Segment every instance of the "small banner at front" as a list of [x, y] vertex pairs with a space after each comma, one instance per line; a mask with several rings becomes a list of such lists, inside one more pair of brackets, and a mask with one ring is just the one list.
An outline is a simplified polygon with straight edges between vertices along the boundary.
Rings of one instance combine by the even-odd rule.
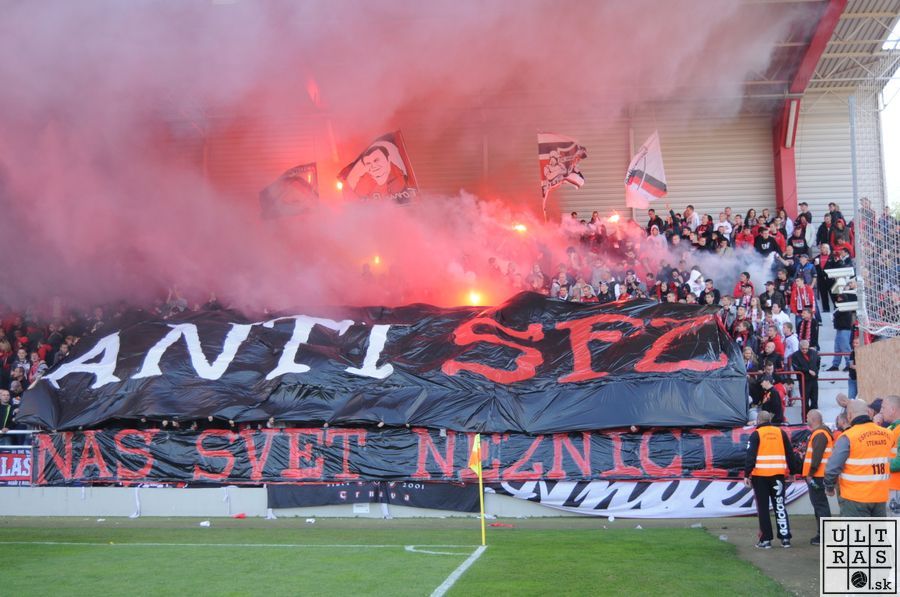
[[268, 507], [275, 509], [363, 503], [381, 503], [421, 508], [465, 512], [477, 512], [479, 508], [477, 485], [457, 483], [362, 481], [354, 482], [287, 484], [271, 484], [267, 486]]

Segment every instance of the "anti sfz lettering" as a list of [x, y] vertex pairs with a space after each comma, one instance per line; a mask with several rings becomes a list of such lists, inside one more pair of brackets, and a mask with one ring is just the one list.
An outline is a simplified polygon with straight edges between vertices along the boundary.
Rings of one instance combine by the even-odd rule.
[[208, 312], [186, 316], [184, 320], [160, 320], [136, 311], [121, 318], [114, 329], [103, 329], [79, 342], [70, 356], [25, 393], [18, 421], [45, 429], [68, 430], [117, 425], [138, 415], [180, 421], [215, 419], [249, 424], [274, 419], [299, 427], [327, 422], [331, 426], [378, 425], [392, 427], [420, 426], [470, 432], [514, 432], [534, 434], [658, 425], [661, 411], [669, 426], [730, 428], [745, 424], [747, 380], [738, 346], [731, 340], [711, 308], [635, 302], [612, 306], [565, 303], [532, 293], [522, 293], [496, 308], [439, 308], [420, 305], [397, 308], [342, 308], [318, 315], [284, 315], [264, 321], [244, 321], [234, 312]]
[[820, 587], [822, 594], [897, 594], [897, 561], [898, 527], [896, 519], [851, 518], [823, 518], [821, 522]]

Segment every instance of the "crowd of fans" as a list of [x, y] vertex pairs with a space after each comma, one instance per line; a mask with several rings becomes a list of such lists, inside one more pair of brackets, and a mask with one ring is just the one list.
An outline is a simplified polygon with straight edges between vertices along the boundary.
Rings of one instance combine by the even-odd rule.
[[[749, 210], [744, 216], [726, 208], [716, 216], [698, 214], [690, 204], [679, 214], [667, 206], [663, 215], [650, 208], [647, 223], [643, 228], [633, 221], [617, 223], [594, 212], [588, 221], [573, 211], [567, 226], [572, 240], [564, 262], [558, 262], [549, 274], [546, 259], [533, 265], [523, 280], [512, 263], [505, 274], [512, 289], [527, 289], [560, 300], [599, 304], [642, 297], [664, 303], [700, 304], [715, 308], [728, 332], [741, 347], [750, 380], [752, 404], [772, 413], [776, 424], [784, 422], [784, 407], [793, 394], [804, 401], [807, 409], [818, 407], [819, 329], [824, 314], [831, 314], [835, 331], [834, 355], [827, 371], [838, 371], [842, 364], [850, 379], [850, 397], [857, 395], [854, 347], [859, 341], [855, 310], [836, 309], [840, 303], [857, 301], [855, 278], [835, 294], [826, 270], [854, 267], [854, 224], [846, 221], [838, 205], [832, 202], [819, 223], [805, 202], [800, 204], [798, 217], [792, 219], [782, 210]], [[735, 280], [724, 274], [721, 280], [704, 275], [707, 271], [739, 271], [741, 263], [757, 263], [755, 280], [749, 271], [740, 271]], [[896, 221], [887, 214], [878, 225], [896, 231]]]
[[[833, 294], [826, 270], [853, 266], [855, 223], [848, 223], [834, 202], [818, 223], [806, 204], [801, 202], [799, 215], [792, 219], [782, 210], [749, 210], [744, 216], [727, 207], [716, 216], [698, 214], [690, 204], [680, 214], [669, 208], [662, 215], [650, 208], [646, 226], [593, 214], [589, 220], [580, 220], [575, 211], [563, 227], [570, 241], [563, 260], [555, 264], [547, 253], [523, 276], [513, 261], [507, 264], [505, 275], [492, 257], [488, 262], [495, 276], [504, 278], [511, 292], [530, 290], [560, 300], [599, 304], [639, 298], [661, 302], [699, 304], [715, 308], [729, 334], [740, 345], [751, 382], [752, 403], [773, 413], [776, 424], [783, 421], [785, 401], [802, 386], [807, 409], [817, 408], [817, 377], [820, 366], [818, 331], [823, 315], [842, 302], [856, 300], [853, 280], [840, 294]], [[0, 443], [14, 443], [17, 438], [4, 433], [17, 427], [15, 415], [25, 390], [52, 367], [66, 358], [82, 336], [122, 317], [128, 307], [122, 303], [112, 306], [99, 306], [87, 313], [62, 313], [58, 305], [50, 317], [31, 312], [15, 313], [0, 307]], [[829, 370], [837, 371], [843, 361], [851, 379], [850, 398], [856, 395], [854, 358], [855, 312], [835, 310], [833, 320], [836, 333], [834, 352], [850, 354], [834, 356]], [[880, 245], [899, 241], [897, 221], [886, 212], [879, 220], [865, 202], [861, 214], [867, 235]], [[175, 288], [149, 308], [152, 314], [166, 319], [191, 309]], [[898, 308], [897, 287], [883, 289], [887, 308]], [[194, 304], [193, 310], [213, 310], [223, 308], [213, 294], [204, 305]], [[235, 426], [233, 422], [201, 421], [187, 424]], [[756, 279], [738, 266], [755, 262]], [[897, 251], [884, 262], [898, 271]], [[726, 272], [719, 280], [704, 275], [704, 271]], [[147, 424], [180, 425], [178, 421], [155, 421]]]

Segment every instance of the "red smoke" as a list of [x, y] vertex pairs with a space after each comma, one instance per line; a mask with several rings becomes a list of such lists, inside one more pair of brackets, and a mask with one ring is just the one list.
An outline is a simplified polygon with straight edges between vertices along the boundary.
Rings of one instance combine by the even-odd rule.
[[[535, 206], [537, 157], [523, 150], [534, 151], [534, 132], [549, 123], [576, 137], [582, 122], [612, 122], [636, 102], [661, 102], [675, 96], [704, 100], [704, 111], [735, 112], [739, 104], [714, 99], [738, 96], [747, 74], [765, 70], [774, 44], [803, 12], [782, 12], [733, 0], [632, 0], [595, 4], [565, 0], [494, 3], [446, 1], [172, 3], [103, 1], [7, 2], [0, 31], [0, 231], [7, 248], [0, 266], [0, 301], [22, 308], [59, 294], [71, 304], [148, 299], [177, 284], [193, 303], [213, 289], [226, 303], [253, 309], [316, 304], [365, 304], [425, 301], [443, 305], [466, 303], [474, 290], [487, 302], [498, 302], [509, 291], [490, 275], [489, 256], [504, 269], [511, 260], [524, 275], [543, 249], [554, 263], [564, 261], [566, 242], [554, 225], [544, 226], [522, 205]], [[425, 163], [416, 168], [424, 184], [420, 206], [404, 210], [343, 203], [333, 187], [334, 174], [373, 138], [397, 127], [409, 134], [411, 159], [432, 164], [465, 143], [481, 150], [481, 128], [509, 131], [510, 147], [491, 147], [491, 172], [506, 171], [485, 181], [479, 168], [463, 169], [458, 188], [503, 191], [504, 202], [480, 201], [465, 193], [442, 198], [428, 191]], [[322, 207], [306, 216], [269, 224], [259, 220], [256, 192], [290, 166], [318, 161]], [[313, 147], [291, 145], [284, 135], [293, 126], [315, 130]], [[224, 146], [241, 159], [240, 168], [216, 153]], [[373, 286], [362, 268], [367, 261], [381, 283]], [[480, 120], [460, 128], [459, 120], [475, 112]], [[527, 235], [511, 230], [514, 223], [526, 224]], [[272, 149], [264, 156], [249, 149], [261, 146]], [[235, 172], [257, 172], [249, 181]]]

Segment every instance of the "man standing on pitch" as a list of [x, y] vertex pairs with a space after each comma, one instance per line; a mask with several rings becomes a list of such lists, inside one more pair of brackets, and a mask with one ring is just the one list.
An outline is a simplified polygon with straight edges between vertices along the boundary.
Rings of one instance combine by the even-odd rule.
[[834, 440], [828, 427], [824, 425], [822, 416], [820, 411], [814, 409], [807, 412], [807, 425], [812, 429], [803, 463], [802, 474], [806, 481], [809, 491], [809, 497], [815, 513], [817, 534], [810, 541], [810, 545], [820, 545], [820, 538], [818, 532], [820, 518], [831, 516], [830, 506], [825, 492], [824, 481], [826, 466], [832, 452]]
[[847, 410], [850, 426], [835, 442], [827, 467], [824, 481], [827, 495], [834, 495], [836, 482], [840, 492], [839, 501], [841, 517], [886, 517], [886, 505], [889, 495], [890, 461], [897, 452], [893, 432], [883, 428], [873, 422], [868, 415], [868, 406], [866, 402], [856, 399], [848, 401]]
[[786, 474], [797, 473], [789, 439], [785, 432], [772, 424], [772, 414], [761, 410], [757, 416], [757, 427], [749, 438], [745, 468], [745, 486], [752, 487], [757, 507], [760, 533], [756, 548], [767, 549], [772, 548], [773, 531], [769, 513], [770, 502], [775, 512], [779, 538], [784, 548], [791, 548], [791, 535], [785, 497], [786, 490], [785, 483]]

